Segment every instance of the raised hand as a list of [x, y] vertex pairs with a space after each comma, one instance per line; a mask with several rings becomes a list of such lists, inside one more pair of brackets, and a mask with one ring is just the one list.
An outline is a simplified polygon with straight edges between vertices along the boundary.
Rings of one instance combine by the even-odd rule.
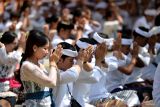
[[0, 48], [4, 47], [4, 44], [0, 42]]
[[139, 47], [137, 43], [135, 41], [133, 44], [133, 50], [131, 50], [131, 53], [133, 57], [137, 57], [139, 52]]
[[50, 63], [54, 62], [57, 63], [61, 57], [62, 55], [62, 51], [63, 49], [61, 45], [58, 45], [56, 49], [55, 48], [54, 53], [52, 49], [50, 53], [50, 57], [49, 60], [50, 58]]
[[148, 41], [149, 47], [148, 52], [151, 54], [155, 55], [155, 48], [154, 50], [157, 39], [157, 36], [153, 36], [149, 38]]
[[86, 55], [84, 57], [84, 62], [90, 61], [89, 60], [91, 57], [93, 53], [94, 48], [93, 47], [91, 44], [89, 47], [85, 49], [86, 53]]
[[113, 50], [119, 51], [121, 47], [121, 35], [118, 35], [116, 40], [114, 41]]
[[102, 61], [103, 61], [107, 52], [107, 47], [105, 43], [101, 43], [100, 45], [97, 45], [95, 52], [95, 56], [96, 60], [101, 62]]
[[26, 33], [25, 32], [21, 32], [21, 35], [19, 41], [19, 46], [23, 48], [24, 50], [26, 42], [27, 37], [26, 39]]
[[49, 25], [45, 24], [43, 27], [44, 33], [47, 35], [45, 36], [49, 36]]

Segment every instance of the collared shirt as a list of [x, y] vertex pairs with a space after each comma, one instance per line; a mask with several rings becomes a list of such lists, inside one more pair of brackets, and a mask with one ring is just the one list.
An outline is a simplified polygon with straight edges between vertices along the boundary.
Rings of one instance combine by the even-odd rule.
[[[118, 68], [117, 59], [114, 57], [108, 57], [110, 58], [106, 58], [105, 61], [106, 63], [107, 61], [108, 67], [107, 69], [101, 69], [100, 73], [102, 76], [100, 80], [98, 80], [100, 81], [96, 83], [91, 85], [90, 95], [89, 99], [90, 97], [90, 101], [95, 100], [97, 100], [101, 98], [105, 98], [109, 97], [110, 93], [108, 91], [106, 87], [106, 85], [110, 85], [108, 84], [106, 84], [106, 80], [108, 77], [108, 72], [111, 72]], [[97, 88], [98, 87], [100, 88]]]
[[[60, 79], [57, 86], [55, 90], [55, 99], [56, 107], [68, 107], [70, 103], [70, 98], [69, 91], [72, 92], [73, 82], [74, 82], [78, 79], [79, 75], [79, 74], [75, 67], [71, 67], [71, 68], [65, 71], [62, 71], [61, 69], [59, 76], [60, 74]], [[67, 84], [69, 88], [69, 89], [68, 91]]]
[[102, 76], [100, 73], [101, 69], [97, 66], [93, 67], [93, 70], [89, 72], [85, 71], [84, 69], [82, 70], [78, 79], [75, 83], [74, 81], [73, 90], [73, 96], [79, 103], [82, 107], [88, 107], [88, 104], [87, 104], [89, 101], [89, 94], [90, 90], [91, 86], [90, 88], [91, 84], [93, 84], [99, 82], [99, 81]]

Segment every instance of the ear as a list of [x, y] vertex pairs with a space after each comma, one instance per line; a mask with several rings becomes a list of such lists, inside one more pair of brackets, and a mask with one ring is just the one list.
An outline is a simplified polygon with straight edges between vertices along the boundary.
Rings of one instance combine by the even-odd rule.
[[64, 63], [62, 62], [64, 61], [61, 57], [58, 62], [60, 63]]
[[33, 51], [36, 52], [38, 47], [35, 45], [33, 47]]

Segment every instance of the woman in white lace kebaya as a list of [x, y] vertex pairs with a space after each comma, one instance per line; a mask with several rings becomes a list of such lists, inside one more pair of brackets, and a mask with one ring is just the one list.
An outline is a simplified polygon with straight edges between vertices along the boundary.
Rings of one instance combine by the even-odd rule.
[[29, 32], [29, 35], [26, 42], [26, 46], [25, 51], [22, 58], [20, 72], [21, 79], [24, 87], [25, 97], [25, 106], [28, 107], [55, 107], [52, 94], [52, 88], [56, 86], [57, 78], [57, 66], [56, 64], [59, 59], [61, 56], [62, 49], [61, 46], [58, 46], [55, 50], [54, 52], [50, 52], [50, 58], [49, 56], [50, 64], [50, 71], [47, 71], [41, 63], [39, 63], [39, 60], [45, 57], [49, 52], [49, 40], [46, 35], [42, 32], [35, 30], [33, 30]]

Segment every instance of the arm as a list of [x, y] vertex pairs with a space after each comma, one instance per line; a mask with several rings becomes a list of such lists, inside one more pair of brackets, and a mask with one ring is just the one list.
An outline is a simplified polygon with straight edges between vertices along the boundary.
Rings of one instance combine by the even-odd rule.
[[81, 72], [79, 77], [77, 81], [77, 82], [84, 83], [96, 83], [101, 79], [102, 75], [102, 71], [98, 66], [94, 66], [96, 67], [93, 67], [93, 70], [89, 72], [88, 72], [84, 70]]
[[131, 63], [126, 66], [118, 67], [118, 70], [123, 73], [127, 75], [130, 75], [132, 73], [133, 69], [135, 66], [136, 62], [136, 58], [133, 57], [131, 61]]
[[12, 65], [18, 63], [19, 60], [20, 62], [21, 55], [22, 53], [18, 51], [15, 51], [9, 55], [6, 53], [6, 49], [4, 45], [3, 47], [0, 48], [0, 56], [4, 56], [2, 57], [0, 57], [0, 63], [3, 64]]
[[56, 86], [57, 72], [57, 70], [56, 66], [51, 65], [49, 74], [48, 76], [42, 72], [44, 71], [42, 70], [31, 63], [25, 63], [22, 65], [21, 72], [21, 79], [25, 81], [31, 81], [36, 83], [40, 85], [46, 87], [44, 86], [52, 88]]
[[78, 79], [80, 71], [81, 70], [79, 66], [75, 65], [74, 66], [67, 70], [68, 71], [62, 72], [60, 74], [60, 84], [66, 84], [67, 83], [76, 81]]

